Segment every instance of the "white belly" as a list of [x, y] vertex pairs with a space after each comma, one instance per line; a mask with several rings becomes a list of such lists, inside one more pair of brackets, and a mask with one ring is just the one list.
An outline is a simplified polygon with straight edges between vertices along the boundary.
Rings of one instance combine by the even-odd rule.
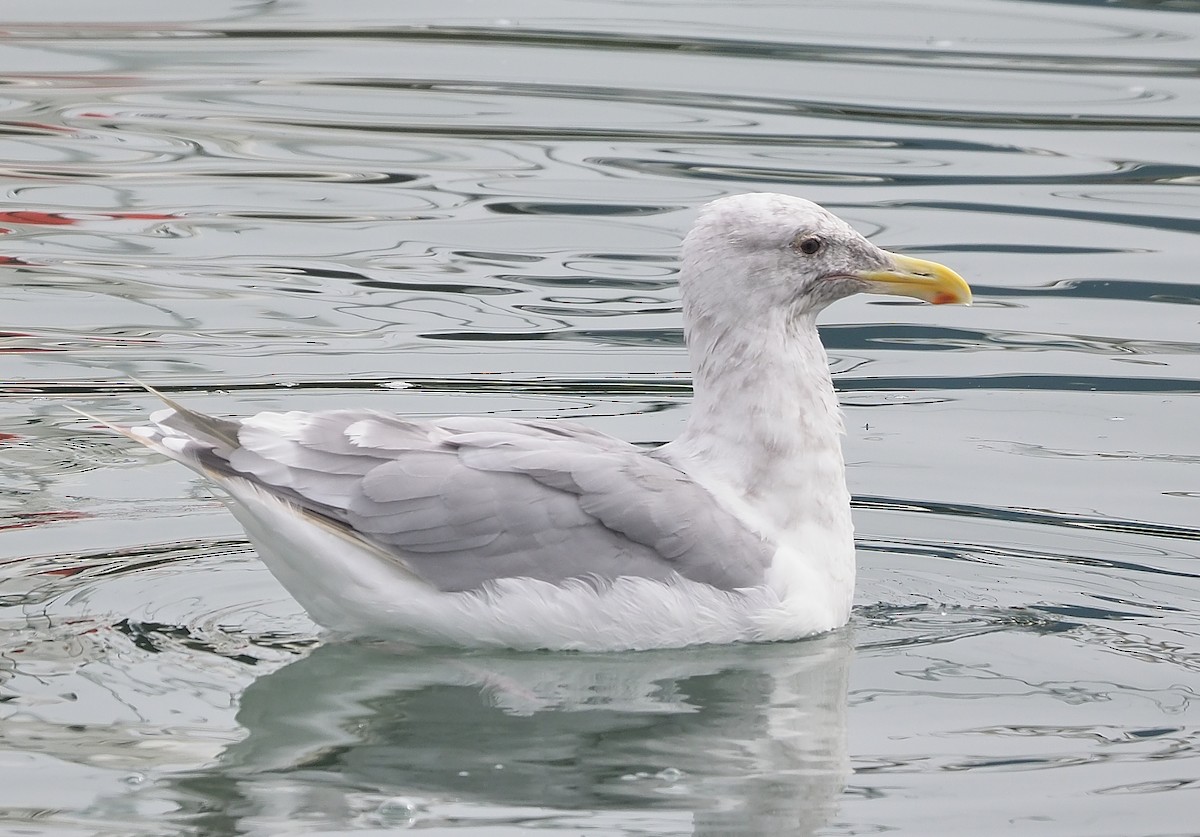
[[401, 640], [417, 644], [592, 651], [632, 650], [795, 639], [834, 629], [846, 621], [839, 607], [829, 607], [829, 593], [816, 577], [778, 589], [774, 585], [729, 592], [681, 578], [666, 582], [629, 576], [601, 582], [579, 580], [560, 585], [526, 578], [499, 579], [481, 591], [443, 593], [408, 573], [403, 567], [298, 515], [290, 506], [250, 487], [226, 485], [236, 499], [230, 507], [246, 529], [266, 566], [318, 624], [338, 634]]

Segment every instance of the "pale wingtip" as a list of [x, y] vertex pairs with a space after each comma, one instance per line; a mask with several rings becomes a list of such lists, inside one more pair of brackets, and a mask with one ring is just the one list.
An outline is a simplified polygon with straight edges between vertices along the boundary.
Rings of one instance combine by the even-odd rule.
[[[66, 404], [66, 409], [110, 429], [129, 435], [128, 429], [79, 408]], [[180, 407], [168, 397], [153, 387], [136, 378], [130, 377], [131, 381], [161, 400], [173, 409], [180, 411]]]
[[130, 380], [157, 398], [165, 404], [178, 412], [186, 412], [186, 410], [179, 405], [168, 396], [159, 390], [140, 379], [130, 376]]
[[[81, 416], [97, 423], [106, 428], [122, 434], [130, 438], [138, 438], [131, 432], [131, 428], [119, 425], [94, 415], [74, 406], [66, 405], [67, 409]], [[179, 406], [153, 387], [138, 379], [130, 376], [129, 380], [141, 387], [151, 394], [158, 398], [173, 409], [180, 411]]]
[[[133, 381], [158, 399], [184, 421], [192, 425], [193, 430], [209, 437], [208, 441], [215, 440], [232, 449], [239, 447], [237, 423], [213, 417], [184, 406], [153, 387], [138, 379], [130, 377]], [[151, 416], [151, 421], [157, 424], [167, 419], [156, 414]]]
[[101, 421], [99, 418], [80, 409], [67, 404], [66, 408], [72, 412], [89, 419], [96, 421]]
[[107, 429], [120, 434], [134, 440], [145, 443], [134, 433], [131, 428], [119, 425], [76, 407], [69, 405], [65, 405], [67, 409], [74, 413], [98, 424]]
[[76, 407], [70, 405], [66, 405], [66, 409], [78, 415], [111, 429], [119, 429], [112, 423], [99, 417]]

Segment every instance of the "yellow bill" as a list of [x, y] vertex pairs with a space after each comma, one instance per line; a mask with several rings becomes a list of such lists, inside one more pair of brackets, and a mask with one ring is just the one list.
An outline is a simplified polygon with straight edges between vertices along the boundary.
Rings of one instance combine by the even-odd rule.
[[855, 274], [868, 283], [872, 292], [913, 297], [935, 304], [956, 304], [971, 305], [972, 293], [968, 284], [959, 274], [944, 265], [934, 262], [884, 251], [891, 259], [892, 267], [880, 270], [864, 271]]

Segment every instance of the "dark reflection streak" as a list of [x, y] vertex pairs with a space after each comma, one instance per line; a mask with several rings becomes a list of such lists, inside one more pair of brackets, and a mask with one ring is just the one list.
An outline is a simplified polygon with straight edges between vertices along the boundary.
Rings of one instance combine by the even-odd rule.
[[[1094, 516], [1071, 515], [1046, 511], [935, 501], [927, 501], [866, 495], [858, 495], [853, 500], [853, 507], [863, 509], [925, 513], [957, 517], [976, 518], [1013, 523], [1026, 523], [1132, 534], [1181, 540], [1200, 541], [1200, 529], [1147, 522]], [[1086, 559], [1100, 565], [1147, 571], [1148, 568], [1136, 564], [1098, 559]], [[1153, 572], [1188, 578], [1200, 578], [1200, 575], [1171, 572], [1154, 567]], [[946, 549], [942, 543], [938, 548]]]
[[[678, 307], [666, 308], [642, 308], [635, 311], [623, 310], [611, 310], [599, 307], [589, 307], [576, 305], [560, 304], [555, 306], [537, 305], [513, 305], [514, 309], [547, 317], [581, 317], [604, 318], [625, 317], [633, 314], [637, 315], [675, 313], [679, 311]], [[567, 320], [559, 320], [565, 324]]]
[[1022, 176], [1012, 174], [998, 175], [919, 175], [888, 173], [813, 171], [791, 168], [775, 168], [741, 165], [719, 165], [701, 162], [685, 162], [620, 158], [591, 158], [589, 162], [611, 168], [646, 173], [720, 181], [769, 180], [775, 182], [801, 183], [884, 184], [917, 186], [932, 185], [1069, 185], [1103, 184], [1113, 185], [1154, 184], [1200, 179], [1200, 167], [1147, 164], [1126, 165], [1109, 172], [1078, 174]]
[[744, 144], [794, 146], [796, 137], [784, 134], [767, 134], [727, 132], [679, 131], [655, 131], [613, 128], [579, 128], [567, 126], [521, 127], [498, 125], [465, 126], [442, 123], [426, 125], [414, 124], [383, 124], [348, 122], [282, 120], [249, 117], [244, 120], [266, 125], [319, 130], [331, 130], [394, 134], [398, 136], [428, 136], [461, 139], [483, 139], [517, 141], [605, 141], [695, 143], [710, 145], [729, 144]]
[[[980, 297], [1044, 297], [1048, 296], [1078, 299], [1094, 299], [1141, 302], [1164, 302], [1174, 304], [1200, 304], [1200, 284], [1159, 282], [1155, 281], [1135, 281], [1119, 279], [1085, 279], [1059, 282], [1046, 287], [1020, 287], [973, 285], [972, 290]], [[939, 251], [953, 249], [938, 247]]]
[[[320, 171], [286, 171], [261, 169], [260, 170], [226, 171], [206, 171], [195, 173], [181, 173], [173, 176], [186, 175], [208, 177], [242, 178], [255, 180], [264, 179], [303, 180], [350, 182], [359, 184], [368, 183], [375, 185], [385, 185], [409, 183], [420, 179], [422, 175], [393, 172], [369, 172], [357, 171], [352, 173]], [[237, 217], [237, 213], [231, 213], [232, 217]], [[296, 216], [302, 218], [306, 216]]]
[[485, 209], [490, 212], [507, 215], [579, 216], [598, 217], [614, 216], [619, 217], [635, 217], [670, 213], [683, 210], [688, 207], [678, 205], [656, 206], [620, 204], [568, 203], [550, 203], [534, 201], [514, 202], [486, 202]]
[[[691, 97], [671, 91], [656, 95], [595, 96], [569, 89], [544, 86], [513, 92], [521, 96], [646, 103], [699, 109], [736, 110], [741, 113], [763, 113], [926, 126], [933, 124], [970, 128], [1050, 128], [1080, 131], [1200, 131], [1200, 116], [1120, 116], [1001, 113], [923, 108], [887, 108], [849, 102], [807, 102], [800, 100], [757, 100], [774, 103], [771, 107], [751, 108], [750, 101], [710, 96], [702, 103], [691, 101]], [[376, 122], [280, 120], [247, 116], [245, 122], [318, 131], [347, 131], [477, 139], [542, 140], [608, 139], [630, 141], [690, 141], [709, 144], [794, 144], [794, 137], [787, 134], [624, 130], [618, 128], [516, 127], [509, 125], [450, 126], [445, 124], [421, 125], [411, 121], [401, 125], [380, 125]], [[501, 85], [488, 85], [486, 89], [474, 90], [478, 85], [462, 83], [408, 85], [416, 89], [499, 95]]]
[[[0, 136], [39, 136], [61, 138], [63, 133], [59, 130], [30, 126], [19, 123], [7, 122], [0, 122]], [[0, 80], [0, 87], [5, 86]]]
[[261, 664], [263, 660], [250, 654], [222, 648], [210, 642], [197, 638], [189, 627], [152, 621], [148, 622], [133, 621], [127, 618], [113, 623], [110, 628], [127, 637], [135, 647], [150, 654], [164, 653], [176, 646], [182, 646], [193, 651], [212, 654], [246, 665], [253, 666]]
[[507, 295], [520, 293], [518, 289], [501, 288], [473, 285], [464, 285], [445, 283], [432, 283], [387, 281], [381, 280], [358, 280], [353, 283], [364, 288], [383, 290], [406, 290], [436, 293], [443, 293], [466, 294], [472, 296], [484, 296]]
[[[1143, 228], [1168, 230], [1195, 234], [1200, 224], [1195, 218], [1154, 215], [1142, 215], [1074, 210], [1023, 205], [1007, 205], [983, 203], [948, 201], [904, 201], [905, 208], [919, 208], [943, 210], [955, 212], [975, 212], [991, 214], [1043, 217], [1076, 220]], [[879, 204], [840, 204], [845, 207], [878, 209]]]
[[[1008, 613], [1000, 613], [995, 618], [1007, 620], [991, 625], [947, 633], [947, 627], [942, 625], [930, 626], [925, 630], [915, 635], [860, 644], [857, 649], [861, 653], [916, 647], [927, 648], [974, 639], [1001, 631], [1018, 630], [1026, 630], [1044, 634], [1057, 633], [1076, 627], [1076, 624], [1025, 622], [1013, 619], [1006, 619]], [[896, 626], [889, 624], [889, 629]]]
[[1029, 2], [1036, 6], [1059, 5], [1092, 7], [1105, 9], [1120, 8], [1126, 9], [1147, 10], [1158, 12], [1181, 12], [1194, 14], [1199, 10], [1195, 0], [1013, 0], [1017, 2]]
[[[111, 624], [111, 629], [128, 637], [134, 646], [150, 654], [170, 653], [182, 647], [199, 653], [210, 654], [250, 666], [260, 665], [268, 660], [248, 653], [241, 647], [228, 648], [219, 642], [213, 642], [210, 635], [192, 625], [138, 620], [123, 618]], [[271, 631], [245, 632], [223, 628], [223, 632], [228, 636], [235, 636], [252, 648], [286, 652], [296, 656], [320, 644], [320, 640], [314, 636], [297, 635]]]
[[[388, 377], [377, 376], [355, 380], [313, 378], [300, 383], [288, 382], [289, 391], [363, 391], [392, 386], [400, 379], [413, 391], [468, 393], [496, 392], [513, 394], [612, 395], [631, 396], [668, 394], [683, 397], [691, 394], [690, 380], [685, 378], [645, 380], [565, 379], [539, 380], [515, 379]], [[967, 377], [894, 377], [858, 378], [834, 377], [839, 392], [927, 392], [931, 394], [967, 390], [1012, 391], [1096, 391], [1120, 393], [1200, 393], [1200, 380], [1168, 379], [1141, 379], [1056, 375], [996, 375]], [[80, 382], [29, 381], [0, 388], [0, 397], [25, 398], [36, 395], [64, 398], [89, 398], [122, 394], [143, 395], [145, 390], [135, 384], [118, 381]], [[183, 384], [149, 381], [162, 392], [202, 394], [243, 392], [260, 393], [282, 388], [281, 384], [263, 381], [241, 383]]]
[[[852, 325], [827, 326], [822, 329], [823, 342], [829, 350], [853, 352], [876, 351], [897, 347], [904, 351], [960, 351], [965, 349], [980, 351], [995, 349], [1032, 352], [1059, 351], [1115, 357], [1134, 355], [1163, 354], [1194, 355], [1200, 353], [1200, 343], [1169, 341], [1131, 340], [1092, 335], [1028, 332], [977, 331], [888, 324], [869, 326]], [[977, 298], [985, 294], [977, 288]]]
[[[944, 627], [939, 626], [936, 633], [932, 630], [912, 636], [906, 636], [896, 639], [878, 641], [860, 644], [857, 649], [861, 653], [890, 650], [913, 647], [932, 647], [976, 638], [1000, 631], [1015, 629], [1030, 629], [1034, 627], [1018, 623], [1004, 622], [993, 626], [978, 628], [947, 634]], [[1053, 633], [1058, 632], [1042, 628], [1042, 632]]]
[[[1095, 621], [1130, 621], [1144, 618], [1144, 614], [1131, 611], [1119, 611], [1101, 608], [1072, 605], [1035, 605], [1030, 605], [1031, 609], [1060, 616], [1066, 616]], [[1179, 609], [1172, 608], [1177, 613]]]
[[918, 49], [902, 49], [856, 46], [852, 44], [813, 44], [712, 38], [577, 32], [562, 30], [500, 30], [482, 27], [447, 27], [298, 30], [255, 29], [210, 31], [228, 39], [343, 39], [445, 42], [460, 42], [469, 45], [500, 45], [650, 52], [681, 52], [696, 55], [791, 61], [959, 69], [1095, 74], [1143, 75], [1159, 77], [1192, 77], [1200, 75], [1200, 63], [1188, 60], [1121, 59], [1103, 55], [1071, 55]]
[[907, 378], [901, 377], [851, 379], [841, 378], [835, 380], [837, 390], [846, 392], [893, 391], [949, 391], [972, 390], [1007, 391], [1041, 391], [1064, 392], [1070, 391], [1124, 393], [1200, 393], [1200, 380], [1161, 378], [1125, 378], [1077, 375], [985, 375], [970, 377]]
[[582, 289], [587, 288], [604, 288], [628, 290], [661, 290], [677, 285], [676, 279], [652, 279], [643, 277], [625, 278], [602, 276], [560, 275], [498, 274], [491, 277], [499, 281], [521, 284], [558, 288]]
[[[998, 558], [1057, 562], [1096, 569], [1111, 570], [1188, 579], [1200, 579], [1200, 575], [1168, 570], [1159, 567], [1122, 561], [1099, 558], [1092, 556], [1057, 552], [1051, 553], [975, 544], [963, 544], [958, 550], [948, 549], [940, 543], [910, 541], [904, 544], [893, 542], [874, 542], [865, 539], [856, 541], [856, 548], [887, 555], [913, 556], [928, 557], [962, 561], [975, 558], [977, 564], [980, 555]], [[1179, 612], [1179, 608], [1165, 608], [1170, 611]]]
[[[262, 381], [215, 383], [211, 385], [146, 381], [163, 393], [196, 395], [220, 393], [262, 393], [286, 388], [289, 392], [330, 390], [351, 391], [377, 391], [403, 380], [407, 391], [451, 393], [489, 393], [605, 395], [666, 395], [687, 396], [692, 392], [688, 379], [665, 379], [655, 375], [653, 380], [605, 379], [582, 380], [578, 379], [509, 380], [480, 377], [448, 378], [406, 377], [400, 379], [393, 377], [377, 377], [354, 380], [341, 379], [307, 380], [297, 386]], [[49, 395], [67, 398], [87, 398], [117, 395], [146, 395], [145, 389], [133, 382], [120, 381], [89, 383], [77, 382], [61, 383], [47, 382], [27, 382], [7, 388], [0, 387], [0, 397], [26, 398], [32, 395]]]
[[[173, 180], [201, 180], [212, 178], [254, 179], [272, 179], [361, 185], [368, 184], [374, 185], [411, 182], [419, 176], [399, 173], [360, 171], [346, 172], [309, 170], [270, 171], [266, 170], [241, 171], [219, 170], [190, 170], [174, 168], [168, 173], [155, 172], [155, 176]], [[84, 178], [95, 180], [121, 181], [147, 178], [147, 172], [140, 170], [96, 171], [89, 166], [69, 166], [0, 167], [0, 176], [27, 179]], [[290, 220], [359, 220], [354, 216], [332, 216], [274, 213], [230, 212], [225, 217], [276, 218]], [[407, 220], [419, 220], [430, 216], [405, 214]], [[113, 130], [120, 130], [122, 126], [112, 125]], [[225, 165], [235, 165], [227, 160]]]
[[608, 345], [635, 346], [665, 346], [680, 347], [684, 346], [682, 329], [626, 329], [612, 330], [592, 329], [588, 330], [574, 329], [564, 329], [559, 331], [499, 333], [495, 332], [432, 332], [418, 335], [424, 339], [470, 342], [487, 342], [494, 341], [511, 342], [568, 340], [602, 343]]
[[854, 608], [855, 622], [863, 621], [871, 625], [882, 625], [890, 629], [920, 630], [917, 634], [893, 639], [859, 643], [856, 647], [859, 653], [913, 646], [933, 646], [981, 636], [1004, 630], [1029, 630], [1040, 633], [1059, 633], [1079, 627], [1079, 623], [1050, 618], [1031, 608], [993, 608], [974, 605], [966, 606], [941, 603], [936, 605], [925, 604], [901, 605], [883, 602]]
[[[270, 179], [304, 181], [323, 183], [348, 183], [378, 185], [382, 183], [405, 183], [418, 179], [419, 175], [392, 173], [388, 171], [329, 171], [307, 170], [272, 171], [263, 169], [241, 171], [225, 170], [221, 171], [190, 169], [174, 167], [159, 174], [144, 170], [96, 171], [80, 165], [22, 167], [0, 167], [0, 176], [28, 179], [55, 179], [61, 177], [95, 180], [135, 180], [142, 181], [159, 177], [164, 180], [204, 180], [210, 177], [257, 180]], [[338, 216], [304, 215], [300, 213], [252, 212], [227, 212], [229, 218], [276, 218], [299, 221], [318, 221], [327, 217], [332, 221], [356, 221], [356, 216]], [[431, 216], [419, 216], [406, 213], [406, 218], [414, 221]], [[120, 125], [113, 125], [113, 131], [120, 131]], [[227, 165], [236, 164], [226, 160]]]
[[142, 545], [124, 549], [28, 556], [0, 562], [8, 574], [39, 580], [36, 586], [16, 594], [0, 595], [0, 608], [43, 606], [67, 590], [77, 589], [85, 580], [108, 579], [140, 574], [184, 561], [198, 560], [218, 555], [225, 558], [237, 553], [250, 553], [251, 547], [247, 541], [231, 539], [191, 539]]
[[[926, 248], [930, 251], [951, 252], [1012, 253], [1023, 255], [1095, 255], [1118, 254], [1146, 251], [1112, 247], [1026, 244], [988, 243], [965, 243], [951, 244], [947, 243]], [[973, 283], [971, 288], [981, 287]]]
[[96, 567], [80, 567], [80, 573], [95, 569], [87, 574], [99, 576], [124, 574], [184, 557], [202, 557], [217, 553], [246, 551], [250, 549], [248, 541], [244, 538], [187, 539], [153, 544], [142, 544], [121, 549], [110, 549], [72, 553], [55, 553], [51, 556], [30, 556], [0, 562], [0, 566], [9, 567], [31, 563], [42, 565], [51, 563], [72, 565], [84, 562], [96, 562]]
[[[524, 98], [533, 97], [656, 105], [684, 105], [692, 109], [790, 115], [796, 113], [796, 100], [759, 97], [740, 97], [694, 94], [678, 91], [661, 92], [638, 89], [571, 85], [503, 83], [480, 84], [468, 81], [389, 81], [374, 79], [348, 80], [308, 79], [293, 82], [298, 86], [308, 85], [427, 92], [476, 93], [494, 96], [509, 95]], [[676, 138], [715, 143], [746, 143], [824, 148], [882, 148], [902, 150], [1028, 154], [1030, 149], [1008, 144], [928, 137], [868, 137], [850, 134], [822, 134], [818, 136], [787, 134], [720, 132], [655, 133], [642, 130], [635, 131], [574, 129], [569, 126], [551, 129], [499, 127], [481, 128], [451, 128], [440, 126], [411, 126], [412, 132], [435, 134], [443, 130], [462, 130], [466, 136], [491, 136], [496, 132], [512, 131], [514, 137], [557, 138], [606, 138], [611, 136], [652, 139]], [[402, 133], [411, 129], [406, 127], [394, 129]], [[389, 126], [379, 126], [379, 130], [394, 130]]]

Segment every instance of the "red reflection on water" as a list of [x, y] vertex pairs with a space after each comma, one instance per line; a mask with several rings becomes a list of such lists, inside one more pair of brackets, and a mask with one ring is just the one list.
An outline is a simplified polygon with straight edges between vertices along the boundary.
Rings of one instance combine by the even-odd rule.
[[[101, 220], [170, 220], [180, 217], [172, 214], [124, 212], [104, 213], [92, 213], [76, 215], [62, 213], [27, 210], [0, 212], [0, 222], [42, 226], [61, 226], [76, 225], [90, 221]], [[4, 230], [5, 233], [13, 230]]]
[[[45, 511], [43, 512], [15, 513], [16, 522], [5, 524], [0, 524], [0, 531], [34, 528], [34, 527], [64, 521], [88, 519], [94, 516], [85, 512], [69, 511]], [[56, 571], [48, 571], [52, 574]]]

